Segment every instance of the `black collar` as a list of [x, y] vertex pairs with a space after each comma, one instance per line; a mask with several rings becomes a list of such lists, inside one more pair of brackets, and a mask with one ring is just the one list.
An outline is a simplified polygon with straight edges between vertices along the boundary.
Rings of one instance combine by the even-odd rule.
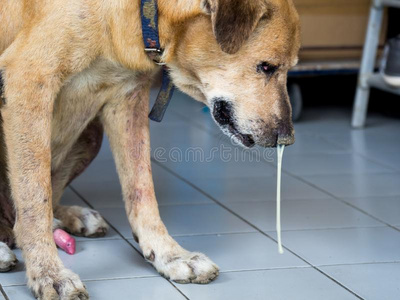
[[158, 65], [163, 65], [163, 76], [161, 88], [154, 105], [149, 115], [150, 119], [157, 122], [161, 122], [163, 118], [172, 97], [175, 87], [170, 78], [167, 67], [162, 61], [163, 50], [160, 45], [158, 25], [158, 9], [157, 0], [141, 0], [141, 17], [143, 41], [145, 48], [144, 50], [151, 60]]

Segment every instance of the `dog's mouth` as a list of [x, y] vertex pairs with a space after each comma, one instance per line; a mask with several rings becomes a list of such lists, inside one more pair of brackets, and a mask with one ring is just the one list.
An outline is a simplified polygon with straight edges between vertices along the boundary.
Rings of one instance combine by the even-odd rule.
[[250, 148], [254, 146], [255, 144], [255, 142], [252, 136], [248, 134], [243, 134], [238, 131], [234, 125], [229, 125], [228, 128], [230, 134], [237, 140], [246, 147]]
[[214, 102], [212, 116], [213, 114], [214, 119], [221, 128], [224, 133], [232, 137], [246, 147], [250, 148], [254, 146], [255, 142], [252, 136], [253, 135], [241, 133], [238, 129], [233, 117], [233, 113], [232, 106], [229, 102], [219, 99]]

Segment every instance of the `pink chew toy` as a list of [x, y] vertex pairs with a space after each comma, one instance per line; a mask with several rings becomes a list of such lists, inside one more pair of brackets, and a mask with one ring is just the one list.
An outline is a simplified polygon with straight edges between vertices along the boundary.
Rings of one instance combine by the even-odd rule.
[[55, 231], [54, 229], [53, 235], [56, 245], [63, 250], [68, 254], [72, 255], [75, 253], [76, 249], [76, 244], [75, 239], [66, 232], [65, 231], [60, 229], [56, 229]]

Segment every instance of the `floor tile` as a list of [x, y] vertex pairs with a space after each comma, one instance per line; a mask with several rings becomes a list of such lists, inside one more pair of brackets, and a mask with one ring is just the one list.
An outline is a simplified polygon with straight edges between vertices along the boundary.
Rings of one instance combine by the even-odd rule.
[[283, 158], [283, 169], [295, 175], [300, 176], [306, 175], [345, 174], [363, 173], [364, 174], [376, 173], [393, 172], [393, 170], [385, 167], [380, 164], [373, 162], [355, 154], [343, 153], [316, 153], [314, 154], [310, 154], [288, 155]]
[[353, 198], [348, 198], [342, 199], [345, 201], [359, 208], [373, 216], [389, 224], [394, 225], [400, 225], [400, 196], [395, 196], [391, 197], [375, 197]]
[[[94, 281], [84, 282], [90, 295], [91, 299], [102, 300], [116, 299], [121, 300], [130, 299], [134, 296], [134, 299], [141, 299], [145, 300], [152, 299], [157, 299], [176, 300], [185, 299], [176, 289], [163, 278], [155, 277], [157, 278], [148, 278], [126, 279], [102, 281]], [[17, 299], [34, 299], [30, 292], [26, 286], [18, 286], [16, 287], [6, 287], [5, 289], [10, 299], [10, 300]]]
[[112, 158], [100, 160], [94, 160], [84, 172], [72, 182], [72, 185], [76, 184], [76, 182], [80, 182], [90, 184], [98, 185], [104, 182], [115, 181], [119, 182], [119, 180], [115, 164]]
[[[294, 124], [296, 132], [303, 133], [313, 134], [318, 135], [322, 133], [327, 134], [347, 132], [351, 129], [350, 121], [351, 117], [351, 110], [338, 109], [337, 107], [332, 106], [327, 109], [323, 109], [323, 111], [319, 108], [308, 107], [308, 108], [303, 110], [301, 119]], [[371, 119], [369, 115], [369, 117], [369, 122]]]
[[174, 95], [174, 98], [170, 105], [170, 112], [168, 112], [169, 119], [171, 122], [184, 121], [188, 124], [207, 130], [213, 135], [220, 135], [220, 129], [212, 118], [210, 111], [206, 106], [206, 105], [197, 101], [192, 101], [194, 100], [183, 93], [179, 92]]
[[61, 206], [62, 205], [69, 206], [75, 206], [87, 207], [87, 204], [75, 193], [68, 187], [67, 187], [64, 192], [60, 201]]
[[103, 160], [108, 160], [112, 158], [112, 150], [111, 152], [109, 141], [106, 135], [104, 134], [101, 148], [99, 152], [94, 161], [95, 162]]
[[[281, 217], [283, 230], [321, 229], [328, 228], [363, 227], [376, 226], [382, 226], [383, 224], [349, 206], [334, 199], [330, 200], [322, 199], [315, 200], [306, 200], [284, 201], [282, 203]], [[262, 230], [270, 231], [276, 229], [276, 206], [275, 202], [255, 202], [253, 203], [228, 203], [227, 206], [242, 217]]]
[[[217, 179], [207, 178], [200, 178], [191, 180], [193, 184], [218, 200], [224, 202], [234, 203], [235, 202], [245, 202], [276, 201], [276, 174], [275, 176], [264, 178], [221, 178]], [[291, 176], [284, 174], [282, 176], [282, 199], [286, 200], [309, 199], [317, 199], [332, 198], [325, 193]]]
[[343, 147], [333, 144], [326, 140], [313, 134], [301, 133], [296, 133], [295, 136], [296, 140], [294, 144], [290, 146], [285, 148], [285, 156], [296, 155], [300, 154], [323, 153], [349, 153], [350, 151], [343, 148]]
[[178, 285], [179, 289], [192, 300], [218, 300], [222, 299], [239, 300], [245, 299], [260, 300], [270, 299], [279, 300], [286, 300], [290, 299], [303, 300], [338, 300], [357, 299], [354, 295], [344, 289], [314, 269], [306, 268], [300, 269], [291, 269], [260, 271], [226, 273], [222, 273], [216, 281], [206, 286], [202, 285]]
[[[156, 164], [153, 164], [153, 177], [156, 195], [159, 205], [190, 204], [212, 203], [212, 201], [192, 187], [166, 171]], [[96, 208], [115, 207], [124, 207], [124, 203], [122, 199], [122, 194], [120, 182], [116, 180], [100, 182], [102, 184], [90, 183], [78, 180], [71, 184], [80, 194]]]
[[145, 278], [105, 281], [94, 281], [85, 283], [92, 299], [106, 300], [113, 299], [141, 299], [146, 300], [151, 299], [182, 300], [186, 298], [174, 288], [168, 281], [163, 278], [158, 277], [156, 278]]
[[321, 269], [336, 280], [356, 293], [364, 299], [373, 300], [398, 300], [400, 295], [400, 263], [395, 263], [393, 264], [370, 264], [352, 265], [332, 266], [322, 267]]
[[368, 157], [374, 161], [375, 161], [392, 169], [395, 170], [399, 171], [400, 169], [400, 157], [399, 153], [397, 149], [391, 149], [387, 151], [378, 151], [380, 150], [374, 151], [370, 151], [364, 156]]
[[[200, 149], [204, 151], [205, 157], [207, 157], [209, 153], [212, 153], [211, 149], [217, 149], [220, 145], [217, 138], [206, 131], [200, 129], [185, 122], [186, 123], [162, 127], [157, 130], [151, 130], [151, 152], [155, 157], [167, 159], [177, 157], [178, 152], [182, 154], [188, 153], [192, 149]], [[162, 150], [166, 150], [166, 152], [160, 151]]]
[[307, 176], [303, 176], [303, 179], [340, 198], [352, 197], [395, 196], [400, 195], [400, 173], [384, 173], [380, 174], [362, 174], [340, 175], [329, 175]]
[[[208, 234], [225, 233], [254, 232], [255, 230], [244, 222], [217, 205], [213, 204], [206, 204], [204, 205], [186, 205], [160, 206], [160, 212], [161, 218], [164, 222], [170, 234], [174, 236], [183, 235], [191, 235]], [[104, 217], [126, 238], [132, 238], [132, 232], [123, 208], [104, 208], [99, 210]]]
[[103, 207], [124, 207], [124, 205], [121, 188], [119, 181], [111, 180], [113, 181], [105, 181], [97, 183], [88, 183], [84, 181], [80, 181], [79, 179], [71, 183], [71, 187], [81, 196], [93, 206], [97, 209]]
[[387, 152], [391, 152], [395, 149], [399, 149], [400, 145], [400, 134], [399, 130], [400, 126], [396, 125], [389, 131], [379, 131], [371, 132], [371, 130], [367, 128], [366, 130], [350, 130], [346, 132], [338, 134], [327, 134], [323, 137], [335, 144], [339, 145], [345, 148], [350, 150], [355, 153], [361, 153], [367, 155], [371, 153]]
[[[96, 240], [98, 241], [80, 242], [77, 243], [77, 251], [75, 255], [69, 255], [59, 250], [60, 257], [66, 267], [72, 270], [79, 275], [82, 280], [137, 277], [148, 276], [158, 276], [158, 274], [126, 241], [120, 240]], [[20, 249], [15, 251], [20, 262], [13, 271], [6, 273], [0, 273], [0, 281], [3, 286], [26, 284], [25, 272], [23, 260]]]
[[[308, 231], [295, 231], [285, 232], [283, 236], [283, 244], [309, 262], [315, 265], [357, 264], [362, 263], [391, 262], [400, 262], [400, 251], [397, 250], [400, 248], [400, 232], [388, 227], [381, 227], [377, 228], [363, 228], [341, 229], [314, 230]], [[272, 231], [271, 234], [276, 234]]]
[[221, 152], [217, 153], [210, 161], [200, 159], [193, 160], [191, 157], [190, 159], [177, 162], [171, 160], [161, 164], [181, 176], [192, 180], [200, 178], [210, 178], [214, 179], [227, 178], [266, 178], [274, 176], [276, 171], [274, 165], [265, 163], [258, 159], [246, 157], [242, 159], [241, 156], [241, 152], [234, 154], [237, 150], [232, 150], [231, 154], [227, 154], [226, 158], [223, 158]]
[[190, 251], [196, 251], [204, 253], [212, 259], [220, 268], [221, 272], [231, 271], [252, 270], [281, 268], [296, 267], [303, 267], [308, 266], [307, 264], [286, 250], [283, 255], [278, 253], [277, 243], [265, 236], [259, 233], [246, 233], [244, 234], [210, 235], [206, 236], [199, 236], [177, 237], [176, 240], [181, 246]]

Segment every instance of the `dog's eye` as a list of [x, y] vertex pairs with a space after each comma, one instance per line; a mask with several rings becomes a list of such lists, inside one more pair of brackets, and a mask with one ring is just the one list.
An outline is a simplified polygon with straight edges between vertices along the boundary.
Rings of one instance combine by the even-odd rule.
[[276, 72], [276, 71], [278, 67], [276, 66], [274, 66], [266, 62], [261, 62], [257, 67], [257, 72], [261, 73], [261, 72], [267, 75], [271, 75]]

